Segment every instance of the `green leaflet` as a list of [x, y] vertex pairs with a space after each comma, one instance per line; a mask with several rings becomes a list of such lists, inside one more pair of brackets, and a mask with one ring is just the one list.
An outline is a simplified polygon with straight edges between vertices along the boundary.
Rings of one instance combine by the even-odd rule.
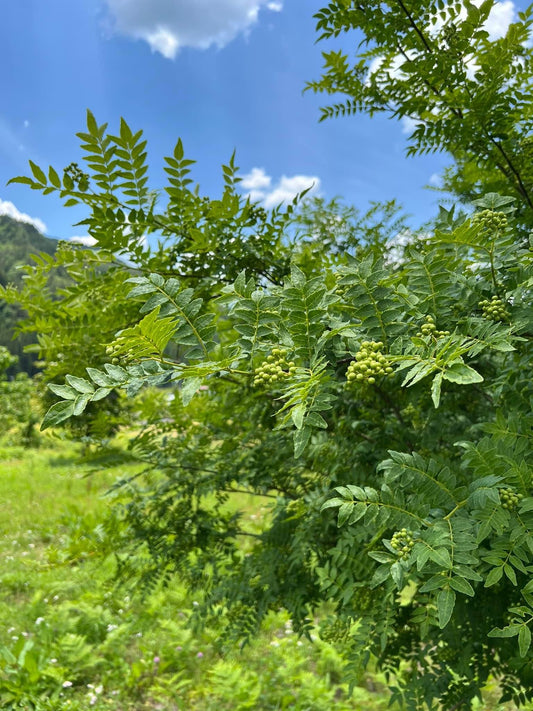
[[43, 419], [41, 425], [41, 431], [58, 424], [72, 416], [74, 409], [74, 401], [69, 400], [59, 402], [50, 407]]
[[455, 604], [456, 598], [455, 592], [449, 588], [441, 590], [438, 594], [436, 598], [439, 626], [442, 629], [447, 626], [451, 618]]
[[445, 371], [443, 374], [443, 378], [452, 382], [463, 385], [468, 384], [482, 382], [483, 378], [479, 373], [469, 366], [462, 363], [452, 363]]
[[328, 301], [326, 297], [326, 288], [321, 277], [318, 277], [308, 280], [300, 269], [293, 265], [291, 273], [291, 279], [285, 286], [281, 295], [280, 310], [285, 322], [285, 326], [291, 338], [296, 356], [307, 364], [311, 364], [315, 356], [316, 343], [324, 329], [324, 324], [327, 320], [327, 311]]

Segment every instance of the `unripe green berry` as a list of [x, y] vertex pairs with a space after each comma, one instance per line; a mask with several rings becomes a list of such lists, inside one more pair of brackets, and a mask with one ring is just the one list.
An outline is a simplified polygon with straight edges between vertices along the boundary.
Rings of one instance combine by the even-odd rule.
[[353, 360], [347, 368], [346, 377], [348, 384], [353, 383], [355, 379], [358, 383], [365, 381], [370, 385], [376, 384], [376, 376], [383, 376], [392, 373], [392, 369], [387, 358], [381, 351], [383, 347], [383, 342], [379, 341], [377, 342], [363, 341], [359, 350], [355, 355]]

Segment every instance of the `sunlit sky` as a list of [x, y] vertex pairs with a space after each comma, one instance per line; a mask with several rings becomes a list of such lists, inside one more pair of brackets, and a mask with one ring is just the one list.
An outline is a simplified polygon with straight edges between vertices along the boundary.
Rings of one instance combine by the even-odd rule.
[[[75, 132], [84, 130], [86, 108], [91, 108], [97, 119], [115, 131], [122, 115], [134, 129], [143, 128], [148, 142], [151, 188], [164, 187], [163, 157], [171, 152], [178, 137], [182, 138], [187, 156], [198, 161], [193, 174], [203, 193], [216, 198], [221, 186], [220, 167], [236, 148], [243, 188], [268, 207], [288, 199], [309, 185], [324, 198], [340, 197], [364, 210], [370, 201], [396, 198], [413, 217], [414, 224], [420, 224], [434, 214], [440, 195], [423, 187], [438, 182], [438, 175], [451, 160], [445, 154], [406, 159], [407, 125], [381, 117], [358, 116], [319, 122], [319, 108], [328, 97], [303, 92], [306, 82], [320, 77], [323, 50], [339, 46], [353, 53], [356, 43], [354, 35], [318, 45], [313, 15], [326, 3], [320, 0], [48, 0], [19, 0], [4, 4], [0, 29], [0, 65], [3, 71], [0, 105], [0, 213], [33, 221], [46, 235], [66, 239], [83, 235], [83, 228], [73, 225], [85, 216], [82, 208], [66, 209], [55, 195], [46, 197], [21, 185], [5, 185], [15, 175], [28, 174], [28, 158], [45, 167], [52, 164], [59, 172], [72, 161], [82, 162]], [[491, 22], [501, 30], [515, 18], [518, 3], [502, 0]]]

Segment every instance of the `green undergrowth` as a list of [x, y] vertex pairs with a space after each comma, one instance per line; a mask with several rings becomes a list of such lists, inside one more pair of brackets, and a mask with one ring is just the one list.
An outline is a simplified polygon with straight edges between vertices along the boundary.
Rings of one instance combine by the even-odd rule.
[[[261, 636], [243, 649], [221, 654], [218, 629], [212, 627], [193, 635], [188, 623], [197, 601], [188, 596], [177, 579], [143, 597], [115, 585], [116, 562], [108, 528], [110, 504], [106, 494], [116, 481], [136, 473], [136, 468], [121, 465], [87, 476], [87, 465], [80, 464], [79, 452], [74, 445], [50, 439], [38, 450], [0, 448], [0, 495], [3, 505], [0, 511], [0, 709], [54, 710], [112, 709], [119, 711], [167, 710], [238, 711], [246, 709], [319, 711], [333, 708], [378, 711], [389, 706], [384, 681], [375, 675], [363, 679], [350, 698], [340, 680], [344, 662], [333, 647], [317, 638], [312, 642], [297, 637], [284, 611], [270, 616]], [[256, 509], [244, 494], [239, 505], [249, 511], [250, 527], [259, 529], [266, 507]]]
[[[115, 585], [116, 561], [109, 527], [111, 503], [106, 495], [116, 482], [139, 471], [123, 464], [89, 475], [74, 445], [49, 438], [39, 450], [0, 448], [0, 607], [0, 708], [34, 711], [94, 710], [135, 711], [242, 711], [246, 709], [312, 711], [344, 710], [379, 711], [390, 707], [384, 679], [377, 673], [364, 676], [350, 697], [341, 681], [344, 661], [331, 645], [314, 636], [312, 641], [296, 636], [285, 612], [270, 615], [261, 635], [244, 649], [221, 653], [219, 631], [215, 626], [194, 634], [188, 623], [197, 603], [176, 579], [144, 596]], [[250, 530], [261, 531], [261, 519], [268, 515], [268, 506], [258, 506], [253, 497], [241, 496], [233, 503], [248, 512]], [[495, 692], [488, 687], [485, 701], [475, 710], [510, 711], [515, 707], [491, 704]]]

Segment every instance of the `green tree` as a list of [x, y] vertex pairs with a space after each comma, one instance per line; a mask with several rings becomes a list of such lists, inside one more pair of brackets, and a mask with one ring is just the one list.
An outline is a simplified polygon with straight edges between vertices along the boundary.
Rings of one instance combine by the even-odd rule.
[[[372, 656], [390, 673], [394, 696], [412, 710], [436, 703], [466, 707], [492, 673], [501, 681], [503, 693], [519, 702], [531, 696], [532, 550], [531, 343], [533, 259], [515, 235], [514, 198], [491, 194], [478, 201], [476, 216], [464, 220], [443, 209], [435, 232], [401, 241], [392, 249], [369, 225], [359, 231], [345, 227], [347, 250], [326, 242], [340, 209], [318, 205], [316, 225], [304, 210], [301, 226], [283, 236], [291, 214], [264, 211], [238, 196], [234, 166], [225, 168], [228, 181], [221, 201], [206, 201], [182, 182], [185, 160], [179, 143], [169, 173], [181, 188], [169, 187], [167, 208], [156, 213], [155, 196], [130, 179], [122, 185], [123, 196], [107, 192], [114, 170], [87, 175], [83, 190], [34, 166], [30, 185], [89, 205], [88, 229], [102, 242], [102, 256], [126, 251], [133, 267], [118, 263], [94, 276], [109, 289], [107, 300], [129, 305], [130, 323], [122, 323], [105, 348], [85, 351], [86, 370], [49, 386], [62, 399], [47, 412], [43, 427], [57, 425], [120, 389], [131, 396], [145, 385], [168, 383], [175, 387], [175, 399], [154, 410], [127, 453], [160, 474], [128, 483], [124, 517], [130, 527], [129, 550], [142, 552], [141, 557], [122, 558], [123, 571], [149, 585], [176, 571], [201, 597], [196, 621], [223, 616], [226, 641], [252, 636], [270, 609], [288, 608], [298, 631], [306, 633], [324, 600], [334, 610], [321, 623], [323, 636], [338, 643], [349, 659], [348, 674], [354, 682]], [[88, 136], [119, 146], [136, 135], [122, 122], [121, 137], [112, 138], [89, 117]], [[251, 523], [246, 509], [235, 511], [235, 497], [245, 491], [257, 499], [260, 524]], [[79, 299], [67, 299], [71, 320], [88, 319], [81, 293], [89, 286], [80, 276]], [[121, 167], [121, 175], [135, 175], [139, 153], [133, 147]], [[147, 208], [132, 207], [126, 222], [123, 210], [128, 200], [151, 200]], [[138, 235], [164, 232], [153, 251]], [[102, 320], [102, 342], [111, 325], [99, 311], [92, 329]]]
[[[271, 609], [287, 608], [299, 633], [308, 633], [324, 602], [330, 603], [320, 622], [322, 636], [337, 643], [347, 656], [347, 676], [355, 683], [371, 658], [388, 672], [393, 696], [408, 709], [469, 707], [491, 674], [498, 679], [503, 698], [522, 703], [532, 696], [533, 546], [532, 445], [532, 244], [525, 241], [523, 228], [531, 225], [531, 202], [519, 147], [529, 136], [530, 100], [517, 85], [528, 80], [528, 12], [498, 42], [489, 42], [483, 27], [493, 2], [480, 5], [433, 2], [399, 4], [333, 2], [318, 17], [326, 36], [359, 26], [372, 46], [352, 71], [341, 54], [328, 59], [330, 70], [315, 88], [349, 95], [346, 110], [387, 110], [422, 121], [413, 136], [413, 150], [449, 150], [457, 160], [486, 169], [495, 190], [475, 199], [472, 218], [442, 209], [432, 231], [417, 235], [402, 229], [391, 248], [388, 231], [395, 221], [394, 208], [382, 206], [384, 220], [316, 202], [293, 221], [293, 209], [267, 212], [239, 196], [234, 159], [223, 169], [225, 187], [220, 200], [206, 199], [193, 187], [181, 141], [166, 161], [169, 182], [162, 196], [148, 189], [145, 141], [122, 120], [118, 136], [110, 134], [88, 113], [87, 132], [80, 134], [89, 172], [70, 166], [62, 176], [31, 164], [32, 176], [15, 180], [88, 207], [87, 228], [110, 266], [80, 279], [43, 320], [54, 353], [66, 325], [46, 326], [58, 308], [96, 335], [81, 356], [74, 343], [51, 390], [60, 399], [45, 415], [44, 428], [72, 419], [118, 390], [132, 396], [146, 385], [171, 385], [176, 398], [147, 409], [146, 426], [132, 442], [128, 454], [158, 474], [124, 483], [126, 500], [122, 513], [130, 531], [121, 556], [122, 573], [149, 585], [176, 571], [199, 596], [198, 625], [215, 615], [226, 627], [220, 643], [251, 637]], [[102, 307], [92, 321], [81, 296], [97, 279], [120, 320], [108, 319]], [[257, 501], [255, 520], [239, 498], [244, 491]], [[474, 60], [480, 67], [473, 80], [467, 74]], [[403, 76], [391, 70], [401, 55]]]
[[333, 50], [324, 53], [325, 64], [323, 77], [308, 84], [308, 89], [333, 95], [340, 94], [347, 98], [322, 109], [322, 118], [365, 112], [372, 114], [383, 112], [395, 118], [408, 120], [415, 125], [409, 138], [408, 155], [414, 155], [438, 151], [449, 152], [456, 162], [445, 174], [445, 186], [468, 200], [488, 191], [517, 196], [517, 217], [529, 227], [533, 226], [533, 175], [531, 171], [533, 50], [527, 43], [531, 29], [533, 6], [520, 13], [501, 38], [492, 39], [487, 30], [487, 20], [498, 0], [478, 2], [447, 0], [370, 0], [363, 3], [356, 0], [334, 0], [316, 15], [320, 39], [329, 39], [347, 33], [359, 40], [359, 50], [354, 62], [345, 52]]

